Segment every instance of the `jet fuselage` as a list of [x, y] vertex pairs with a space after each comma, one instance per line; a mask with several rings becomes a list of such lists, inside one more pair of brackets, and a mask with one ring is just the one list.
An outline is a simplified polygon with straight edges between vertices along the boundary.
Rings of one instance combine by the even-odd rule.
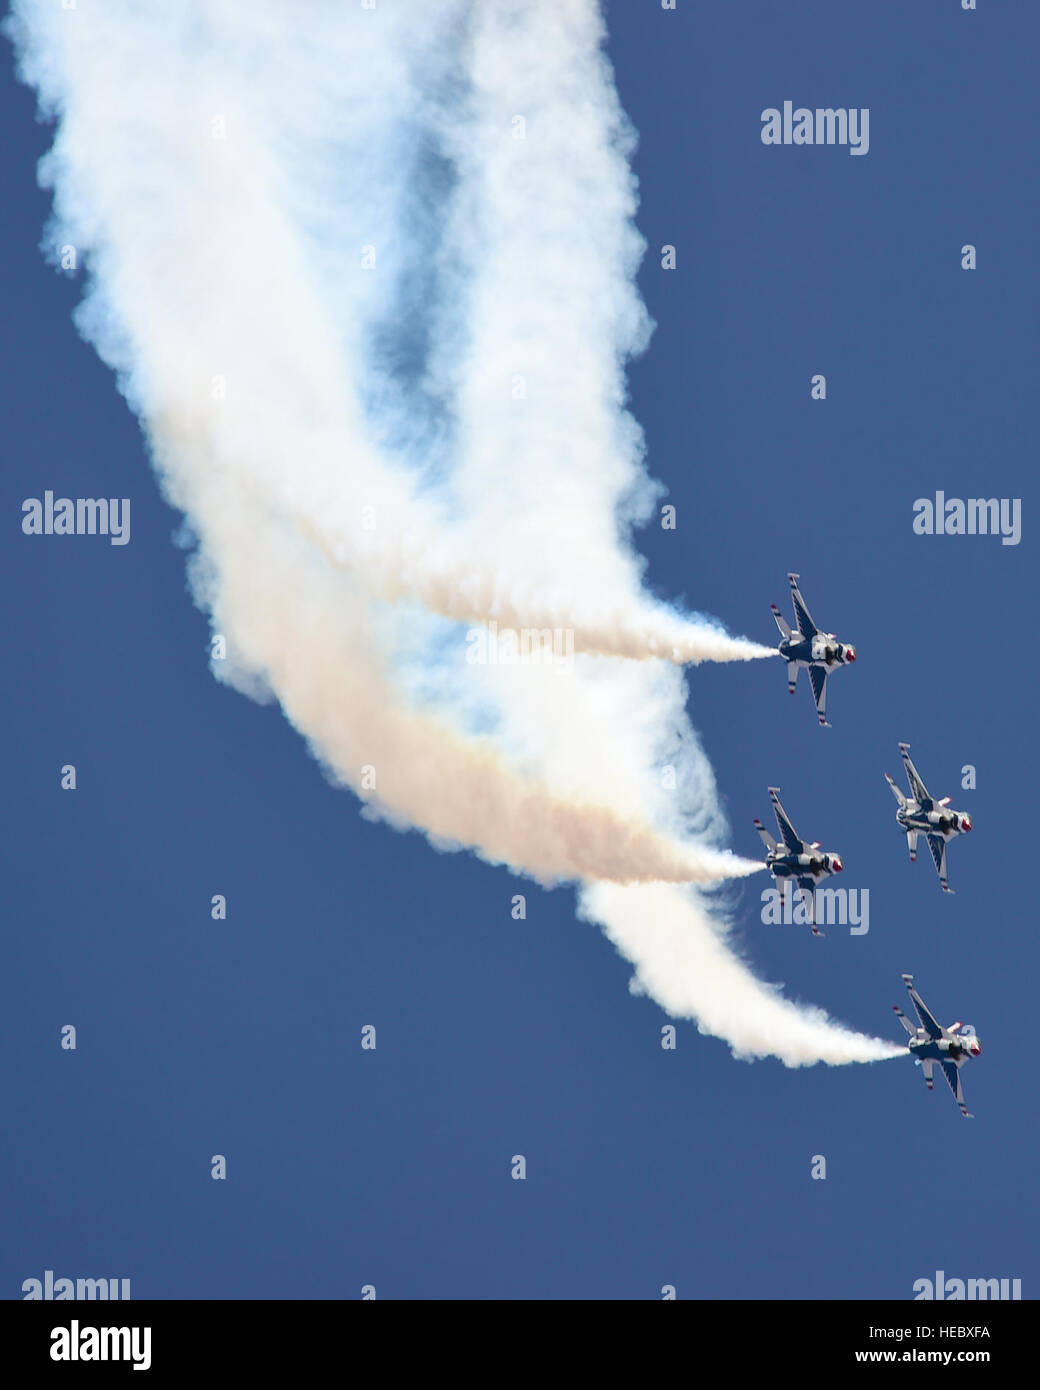
[[839, 856], [828, 852], [795, 854], [778, 850], [767, 853], [766, 864], [777, 878], [792, 877], [808, 874], [817, 881], [834, 873], [842, 872], [844, 866]]
[[908, 801], [905, 805], [897, 808], [896, 817], [899, 824], [904, 830], [939, 836], [948, 841], [955, 835], [971, 831], [972, 827], [971, 817], [966, 813], [944, 808], [926, 810], [913, 801]]
[[973, 1035], [958, 1037], [931, 1039], [923, 1029], [919, 1029], [917, 1033], [908, 1044], [908, 1049], [916, 1059], [929, 1059], [952, 1062], [959, 1067], [970, 1057], [978, 1056], [981, 1052], [981, 1042]]
[[850, 648], [836, 640], [833, 636], [819, 633], [810, 639], [793, 633], [779, 642], [778, 651], [785, 661], [794, 662], [803, 667], [819, 666], [829, 670], [855, 661], [855, 654], [850, 655]]

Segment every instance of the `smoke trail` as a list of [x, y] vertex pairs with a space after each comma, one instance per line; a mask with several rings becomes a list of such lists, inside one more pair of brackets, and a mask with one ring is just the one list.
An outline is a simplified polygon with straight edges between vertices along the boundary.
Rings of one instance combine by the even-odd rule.
[[601, 883], [582, 890], [582, 913], [600, 924], [621, 954], [637, 966], [632, 989], [651, 995], [671, 1016], [695, 1019], [700, 1031], [729, 1041], [739, 1057], [775, 1056], [790, 1067], [823, 1061], [832, 1064], [875, 1061], [906, 1055], [904, 1046], [854, 1033], [835, 1024], [822, 1010], [795, 1005], [781, 997], [778, 990], [753, 977], [728, 947], [722, 932], [689, 931], [691, 909], [696, 910], [696, 892], [666, 886], [623, 888]]
[[[690, 618], [641, 595], [633, 553], [618, 565], [615, 521], [590, 491], [586, 516], [543, 511], [529, 540], [526, 504], [550, 471], [573, 467], [573, 446], [543, 434], [538, 447], [554, 450], [533, 469], [533, 450], [516, 450], [499, 476], [497, 516], [466, 517], [465, 480], [445, 498], [417, 495], [406, 464], [429, 466], [436, 442], [410, 424], [377, 459], [362, 423], [364, 365], [382, 356], [373, 338], [400, 309], [401, 283], [412, 272], [403, 245], [418, 245], [407, 174], [429, 150], [423, 131], [399, 114], [417, 107], [416, 92], [436, 87], [452, 64], [443, 47], [469, 6], [455, 2], [350, 16], [321, 5], [289, 35], [279, 32], [279, 6], [245, 24], [234, 5], [218, 0], [199, 11], [197, 23], [128, 3], [99, 14], [19, 12], [23, 70], [52, 110], [82, 91], [85, 101], [66, 116], [45, 176], [60, 170], [54, 198], [63, 222], [91, 247], [102, 290], [81, 311], [80, 324], [110, 362], [122, 361], [132, 401], [179, 375], [186, 410], [219, 389], [220, 410], [209, 423], [219, 455], [247, 458], [253, 488], [387, 600], [413, 596], [444, 616], [520, 629], [567, 628], [577, 651], [678, 662], [743, 661], [775, 655], [775, 649], [730, 636], [714, 620]], [[144, 75], [129, 72], [124, 57], [149, 45], [167, 48], [171, 62]], [[384, 383], [367, 382], [367, 403], [387, 436], [394, 404]], [[565, 572], [529, 565], [532, 548], [544, 562], [548, 548], [572, 558]], [[382, 256], [371, 274], [344, 256], [344, 246]], [[170, 262], [156, 248], [177, 242], [176, 276], [163, 277]], [[495, 461], [509, 460], [515, 426], [493, 449]], [[510, 472], [528, 475], [523, 495], [503, 486]], [[137, 100], [133, 122], [117, 97], [121, 89]], [[506, 554], [498, 538], [510, 515], [514, 523]]]
[[[623, 537], [653, 506], [638, 429], [624, 409], [623, 359], [645, 341], [647, 324], [631, 282], [638, 254], [626, 132], [600, 51], [600, 18], [588, 0], [472, 6], [460, 0], [349, 11], [333, 4], [241, 6], [226, 0], [169, 8], [114, 1], [101, 12], [18, 6], [14, 31], [25, 75], [61, 123], [43, 176], [53, 184], [60, 237], [88, 253], [93, 282], [77, 318], [146, 425], [169, 499], [189, 515], [200, 543], [194, 591], [231, 643], [230, 679], [250, 694], [271, 691], [329, 769], [391, 820], [550, 880], [565, 877], [644, 884], [639, 888], [591, 887], [583, 900], [661, 1002], [748, 1053], [792, 1060], [864, 1061], [889, 1051], [774, 997], [723, 945], [700, 898], [644, 886], [759, 870], [716, 848], [724, 832], [711, 771], [684, 716], [681, 674], [672, 666], [576, 658], [570, 674], [466, 666], [461, 643], [399, 598], [416, 597], [437, 613], [573, 629], [583, 650], [681, 661], [770, 655], [643, 597], [640, 563]], [[512, 140], [512, 117], [525, 111], [529, 139]], [[359, 247], [378, 259], [378, 273], [363, 269]]]
[[[413, 517], [406, 530], [359, 533], [348, 541], [344, 534], [312, 520], [300, 521], [301, 527], [330, 559], [364, 574], [367, 587], [387, 599], [417, 598], [435, 613], [464, 623], [494, 623], [514, 631], [567, 631], [577, 652], [645, 661], [666, 660], [681, 665], [708, 662], [742, 662], [777, 656], [777, 649], [728, 634], [721, 625], [706, 618], [692, 618], [634, 593], [608, 601], [585, 579], [579, 592], [568, 594], [562, 580], [534, 583], [518, 569], [513, 571], [503, 559], [482, 558], [485, 547], [482, 538], [501, 529], [502, 519], [482, 519], [477, 527], [446, 519], [421, 529]], [[472, 557], [460, 567], [459, 555]]]
[[[231, 668], [218, 671], [247, 690], [267, 683], [334, 775], [361, 791], [361, 768], [375, 770], [371, 804], [396, 823], [419, 825], [439, 841], [467, 845], [544, 881], [584, 877], [637, 881], [708, 881], [760, 871], [761, 865], [705, 846], [678, 843], [627, 807], [598, 805], [577, 785], [566, 802], [553, 792], [550, 775], [518, 777], [486, 739], [464, 738], [393, 697], [346, 588], [292, 546], [283, 518], [344, 515], [364, 497], [379, 517], [427, 515], [408, 478], [375, 457], [347, 388], [353, 355], [321, 308], [320, 288], [306, 268], [306, 243], [282, 211], [300, 202], [271, 153], [280, 140], [294, 159], [335, 122], [325, 108], [309, 112], [312, 73], [334, 61], [316, 36], [296, 54], [279, 43], [266, 53], [265, 92], [277, 87], [306, 128], [296, 139], [249, 92], [256, 70], [236, 103], [245, 132], [232, 160], [199, 145], [210, 134], [211, 86], [235, 94], [250, 50], [234, 5], [222, 10], [229, 33], [209, 32], [212, 49], [178, 33], [177, 21], [131, 5], [84, 26], [68, 11], [51, 20], [68, 83], [66, 114], [49, 163], [66, 238], [90, 249], [98, 273], [79, 318], [81, 328], [122, 375], [125, 390], [145, 420], [170, 498], [191, 516], [208, 562], [204, 600], [220, 630], [232, 633]], [[362, 95], [336, 94], [356, 123], [359, 105], [369, 119], [378, 63], [357, 63], [346, 63]], [[381, 161], [353, 150], [349, 205], [362, 201], [358, 183], [396, 184]], [[405, 107], [398, 63], [389, 75], [382, 105]], [[223, 85], [207, 70], [213, 52], [232, 59]], [[256, 282], [258, 253], [275, 287], [268, 296]], [[58, 66], [35, 69], [52, 100]], [[220, 373], [199, 369], [200, 346]], [[220, 7], [210, 7], [205, 22], [216, 31]], [[355, 318], [364, 317], [364, 293], [357, 292]], [[346, 34], [329, 51], [345, 56]]]
[[[452, 288], [430, 374], [440, 389], [451, 391], [458, 464], [450, 484], [480, 530], [509, 537], [509, 547], [538, 556], [537, 580], [566, 594], [620, 595], [639, 582], [640, 564], [627, 547], [619, 548], [616, 518], [648, 516], [655, 493], [641, 468], [640, 430], [624, 409], [623, 360], [643, 345], [647, 323], [633, 283], [642, 245], [632, 226], [636, 195], [627, 163], [632, 141], [599, 47], [602, 27], [594, 5], [504, 5], [482, 9], [470, 33], [468, 103], [443, 116], [442, 134], [459, 172], [450, 207]], [[662, 887], [620, 889], [598, 884], [582, 891], [581, 907], [636, 967], [636, 982], [665, 1008], [729, 1042], [741, 1056], [775, 1055], [790, 1065], [880, 1060], [904, 1050], [838, 1027], [821, 1010], [798, 1008], [757, 979], [731, 951], [697, 893]], [[529, 739], [537, 723], [545, 759], [558, 769], [569, 751], [616, 766], [635, 730], [652, 766], [675, 765], [694, 832], [708, 837], [723, 833], [714, 778], [683, 714], [683, 691], [660, 670], [612, 672], [609, 684], [578, 667], [588, 698], [576, 700], [567, 684], [540, 685], [535, 698], [514, 679], [500, 689], [500, 701], [516, 718], [522, 701]], [[653, 815], [662, 815], [660, 792], [634, 774], [625, 794]], [[699, 660], [680, 634], [674, 633], [672, 660]], [[525, 395], [518, 402], [502, 387], [518, 372]], [[510, 139], [515, 113], [522, 113], [524, 139]], [[589, 733], [589, 709], [607, 713]], [[775, 653], [748, 643], [747, 658]]]
[[441, 844], [473, 847], [490, 862], [507, 864], [545, 883], [571, 879], [605, 879], [619, 883], [708, 882], [760, 872], [763, 864], [698, 844], [684, 844], [652, 829], [647, 819], [596, 800], [585, 783], [556, 794], [549, 780], [513, 771], [491, 737], [461, 736], [444, 721], [423, 714], [401, 698], [385, 675], [378, 648], [377, 620], [339, 575], [314, 562], [290, 531], [234, 495], [226, 479], [214, 484], [210, 474], [193, 491], [191, 514], [203, 528], [203, 553], [220, 557], [220, 573], [204, 575], [206, 598], [218, 629], [235, 634], [230, 667], [221, 677], [248, 689], [261, 671], [288, 715], [333, 775], [365, 796], [371, 808], [399, 826], [418, 825]]
[[[393, 683], [384, 650], [401, 615], [371, 609], [343, 575], [309, 554], [298, 532], [257, 505], [254, 489], [216, 467], [208, 467], [204, 440], [195, 433], [184, 437], [160, 417], [156, 455], [165, 477], [178, 479], [179, 494], [199, 533], [204, 562], [194, 573], [197, 598], [212, 613], [215, 630], [233, 634], [226, 661], [214, 664], [215, 674], [249, 694], [268, 686], [334, 778], [362, 794], [370, 809], [400, 827], [418, 826], [443, 847], [472, 847], [492, 863], [505, 863], [543, 883], [598, 878], [619, 883], [710, 882], [757, 873], [765, 866], [718, 849], [655, 830], [650, 818], [619, 792], [614, 772], [600, 783], [583, 770], [565, 780], [550, 765], [518, 771], [500, 751], [504, 736], [459, 734], [447, 720], [422, 712]], [[405, 615], [406, 630], [416, 620]]]

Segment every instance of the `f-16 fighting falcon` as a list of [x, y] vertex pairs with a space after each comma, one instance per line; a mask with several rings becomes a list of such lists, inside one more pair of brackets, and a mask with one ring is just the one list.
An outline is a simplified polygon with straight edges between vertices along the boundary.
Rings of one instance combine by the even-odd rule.
[[756, 817], [754, 824], [767, 850], [767, 866], [778, 880], [792, 879], [797, 885], [814, 935], [823, 936], [815, 922], [815, 890], [822, 879], [843, 870], [843, 862], [836, 853], [821, 852], [819, 843], [806, 844], [797, 834], [779, 799], [779, 788], [770, 787], [769, 792], [782, 842], [782, 847]]
[[944, 891], [948, 893], [954, 891], [949, 887], [946, 865], [946, 844], [953, 836], [973, 830], [971, 817], [966, 813], [947, 808], [951, 798], [947, 797], [937, 800], [931, 798], [909, 755], [910, 744], [900, 742], [899, 747], [903, 758], [911, 797], [907, 798], [895, 784], [891, 776], [886, 773], [885, 778], [898, 804], [896, 815], [898, 823], [906, 833], [910, 860], [916, 862], [918, 835], [924, 833]]
[[791, 572], [789, 576], [797, 634], [793, 632], [775, 604], [770, 606], [782, 639], [777, 650], [787, 663], [789, 693], [794, 693], [799, 668], [807, 668], [820, 723], [824, 727], [829, 727], [826, 717], [826, 680], [831, 671], [840, 666], [855, 663], [856, 653], [854, 646], [840, 643], [834, 635], [821, 632], [813, 620], [800, 593], [797, 582], [800, 576]]
[[902, 974], [920, 1023], [916, 1029], [897, 1006], [892, 1006], [910, 1037], [907, 1049], [922, 1068], [928, 1089], [933, 1090], [933, 1067], [938, 1062], [964, 1117], [972, 1118], [967, 1110], [962, 1091], [959, 1069], [969, 1057], [978, 1057], [982, 1051], [981, 1043], [973, 1031], [958, 1034], [966, 1026], [958, 1021], [946, 1028], [939, 1025], [914, 988], [912, 975]]

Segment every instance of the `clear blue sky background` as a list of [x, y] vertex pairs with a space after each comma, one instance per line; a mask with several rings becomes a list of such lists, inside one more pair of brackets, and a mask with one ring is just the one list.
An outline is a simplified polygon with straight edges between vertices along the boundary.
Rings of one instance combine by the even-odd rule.
[[[693, 4], [669, 14], [650, 1], [610, 6], [611, 50], [623, 103], [639, 131], [640, 225], [650, 244], [640, 281], [658, 330], [631, 374], [633, 404], [680, 527], [640, 535], [653, 586], [763, 641], [776, 640], [767, 604], [787, 604], [785, 571], [798, 569], [817, 620], [859, 646], [859, 664], [832, 681], [830, 731], [819, 730], [804, 686], [789, 700], [779, 662], [691, 671], [690, 710], [718, 774], [738, 852], [758, 853], [750, 818], [767, 812], [766, 785], [778, 782], [801, 831], [844, 853], [847, 885], [871, 889], [868, 936], [760, 925], [757, 880], [742, 889], [741, 941], [759, 972], [862, 1030], [901, 1037], [890, 1009], [909, 970], [942, 1020], [970, 1019], [985, 1045], [964, 1076], [974, 1122], [964, 1122], [945, 1088], [930, 1096], [909, 1060], [835, 1069], [743, 1063], [684, 1023], [675, 1053], [660, 1049], [661, 1010], [626, 991], [630, 970], [594, 927], [575, 922], [570, 891], [540, 892], [474, 860], [362, 821], [352, 796], [332, 789], [276, 707], [259, 707], [213, 682], [207, 668], [207, 624], [188, 599], [175, 515], [159, 500], [136, 423], [69, 316], [81, 288], [48, 270], [36, 250], [48, 208], [33, 172], [47, 141], [27, 89], [2, 83], [3, 422], [4, 874], [5, 1237], [0, 1247], [0, 1294], [16, 1298], [30, 1275], [131, 1277], [134, 1297], [357, 1297], [367, 1282], [383, 1297], [654, 1298], [670, 1282], [681, 1297], [904, 1298], [929, 1274], [1021, 1277], [1026, 1298], [1038, 1293], [1036, 1163], [1035, 680], [1036, 245], [1035, 73], [1040, 14], [1025, 0], [964, 13], [956, 0]], [[930, 788], [972, 811], [976, 832], [949, 850], [955, 897], [943, 898], [928, 857], [910, 867], [881, 772], [898, 772], [898, 740], [909, 740]], [[20, 502], [49, 488], [70, 495], [132, 496], [131, 545], [23, 538]], [[913, 536], [912, 501], [939, 488], [949, 495], [1023, 498], [1023, 543]], [[763, 147], [759, 112], [788, 98], [810, 106], [870, 107], [871, 152]], [[79, 790], [60, 792], [58, 769], [76, 763]], [[528, 921], [510, 919], [510, 895], [528, 893]], [[210, 895], [228, 895], [228, 921], [210, 920]], [[978, 245], [979, 270], [960, 270], [963, 243]], [[827, 374], [828, 401], [809, 400], [814, 372]], [[212, 1154], [228, 1156], [228, 1181], [209, 1178]], [[678, 270], [658, 268], [663, 243], [678, 247]], [[960, 768], [975, 763], [978, 790], [960, 792]], [[64, 1023], [79, 1029], [75, 1054], [58, 1047]], [[811, 1155], [827, 1156], [827, 1181], [810, 1180]], [[514, 1153], [527, 1155], [528, 1180], [510, 1180]], [[379, 1029], [375, 1054], [358, 1045], [366, 1023]]]

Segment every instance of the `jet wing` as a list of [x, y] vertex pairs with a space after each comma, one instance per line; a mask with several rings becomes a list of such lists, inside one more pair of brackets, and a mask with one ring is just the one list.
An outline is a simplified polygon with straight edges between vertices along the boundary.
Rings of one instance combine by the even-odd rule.
[[925, 836], [944, 891], [951, 892], [948, 881], [946, 863], [946, 842], [941, 836], [929, 834]]
[[828, 727], [826, 716], [826, 684], [828, 673], [826, 669], [818, 666], [809, 666], [808, 673], [819, 719], [821, 726]]
[[967, 1110], [962, 1089], [959, 1069], [953, 1061], [942, 1061], [941, 1065], [942, 1071], [961, 1110], [962, 1115], [967, 1118], [972, 1117]]
[[786, 847], [795, 854], [802, 854], [805, 850], [805, 843], [798, 835], [783, 808], [778, 795], [779, 788], [770, 787], [769, 792], [781, 837]]
[[932, 1039], [937, 1040], [943, 1037], [943, 1030], [929, 1010], [912, 984], [912, 976], [904, 976], [908, 991], [920, 1021], [921, 1025]]
[[914, 798], [924, 809], [931, 809], [932, 799], [909, 755], [909, 743], [900, 743], [899, 747], [903, 760], [909, 785]]
[[814, 622], [800, 593], [797, 582], [799, 575], [793, 573], [788, 575], [791, 588], [793, 606], [798, 630], [804, 638], [810, 639], [817, 635], [818, 629]]

